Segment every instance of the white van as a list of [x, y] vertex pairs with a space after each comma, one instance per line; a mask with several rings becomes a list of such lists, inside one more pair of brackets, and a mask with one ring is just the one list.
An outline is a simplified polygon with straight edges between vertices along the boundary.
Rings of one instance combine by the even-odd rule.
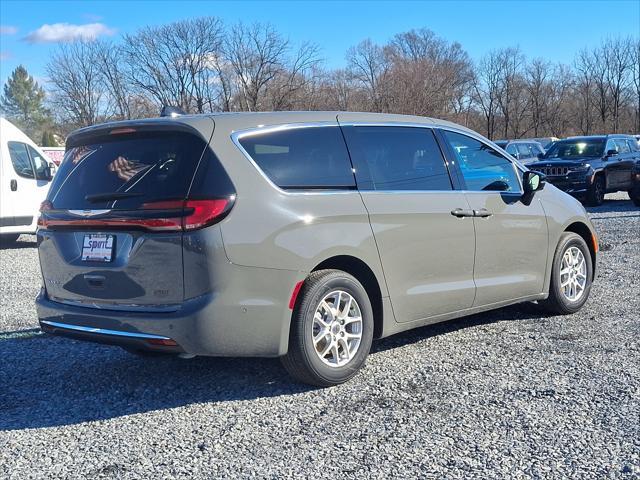
[[48, 158], [30, 138], [6, 119], [0, 117], [0, 243], [14, 242], [22, 233], [34, 234], [36, 230], [40, 204], [46, 197], [52, 177], [52, 164]]

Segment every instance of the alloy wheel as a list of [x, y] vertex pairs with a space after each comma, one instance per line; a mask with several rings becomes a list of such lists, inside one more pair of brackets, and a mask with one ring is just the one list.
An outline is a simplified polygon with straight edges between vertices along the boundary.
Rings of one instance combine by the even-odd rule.
[[560, 269], [560, 288], [565, 298], [572, 302], [578, 301], [583, 295], [585, 291], [587, 283], [587, 266], [585, 258], [581, 250], [575, 246], [571, 246], [564, 253]]
[[335, 290], [326, 295], [317, 306], [313, 319], [312, 338], [314, 350], [322, 362], [331, 367], [341, 367], [349, 363], [355, 356], [360, 346], [363, 330], [362, 314], [359, 305], [353, 296], [343, 290]]

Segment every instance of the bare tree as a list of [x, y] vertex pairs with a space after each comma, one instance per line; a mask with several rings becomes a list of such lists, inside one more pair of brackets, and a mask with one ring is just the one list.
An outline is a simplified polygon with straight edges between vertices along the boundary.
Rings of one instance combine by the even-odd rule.
[[109, 105], [106, 96], [106, 88], [104, 76], [98, 57], [98, 50], [96, 42], [76, 41], [74, 42], [60, 45], [53, 55], [46, 68], [50, 81], [53, 86], [52, 97], [51, 101], [60, 113], [62, 120], [76, 127], [92, 125], [110, 116], [108, 109]]
[[485, 120], [485, 129], [487, 137], [491, 139], [495, 139], [496, 125], [496, 119], [499, 109], [500, 96], [502, 88], [503, 68], [504, 68], [500, 51], [493, 51], [484, 56], [477, 67], [476, 76], [474, 80], [474, 100], [481, 110]]
[[610, 95], [611, 109], [613, 124], [613, 131], [618, 133], [620, 125], [621, 108], [626, 99], [627, 88], [631, 82], [632, 56], [633, 42], [629, 39], [609, 39], [602, 45], [602, 55], [606, 68], [606, 77]]
[[389, 65], [382, 48], [374, 43], [369, 39], [365, 39], [356, 46], [349, 49], [347, 53], [347, 70], [351, 76], [368, 94], [371, 104], [371, 110], [378, 112], [386, 111], [387, 101], [384, 94], [389, 69]]
[[211, 110], [210, 85], [216, 72], [213, 63], [220, 55], [224, 33], [223, 26], [220, 20], [214, 17], [203, 17], [156, 27], [147, 27], [140, 30], [135, 34], [124, 36], [123, 52], [129, 65], [128, 78], [133, 86], [155, 99], [159, 106], [166, 105], [178, 106], [186, 111], [201, 113]]

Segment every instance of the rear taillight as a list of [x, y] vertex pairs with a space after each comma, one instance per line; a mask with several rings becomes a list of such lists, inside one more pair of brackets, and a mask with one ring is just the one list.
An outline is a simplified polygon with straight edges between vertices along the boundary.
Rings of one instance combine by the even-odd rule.
[[42, 227], [68, 227], [101, 228], [105, 227], [125, 229], [131, 228], [152, 231], [187, 231], [196, 230], [219, 222], [230, 212], [236, 196], [231, 196], [223, 199], [186, 200], [149, 202], [142, 205], [140, 210], [132, 212], [123, 212], [113, 211], [93, 218], [89, 216], [85, 218], [69, 218], [68, 214], [61, 218], [54, 216], [48, 216], [47, 212], [55, 211], [50, 202], [43, 202], [40, 209], [41, 213], [37, 224]]
[[38, 217], [37, 224], [39, 226], [46, 227], [46, 224], [42, 214], [47, 211], [52, 210], [53, 206], [51, 202], [47, 200], [44, 200], [40, 205], [39, 211], [40, 213]]
[[222, 219], [221, 217], [225, 215], [230, 209], [233, 198], [228, 199], [194, 200], [185, 201], [185, 210], [192, 209], [194, 211], [183, 218], [183, 230], [195, 230], [212, 224]]

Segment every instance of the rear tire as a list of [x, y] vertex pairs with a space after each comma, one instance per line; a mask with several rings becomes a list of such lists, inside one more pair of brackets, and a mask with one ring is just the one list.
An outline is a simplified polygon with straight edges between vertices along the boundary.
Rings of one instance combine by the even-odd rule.
[[374, 324], [371, 303], [366, 291], [359, 281], [345, 272], [338, 270], [321, 270], [312, 273], [305, 282], [293, 310], [288, 353], [280, 359], [286, 370], [298, 381], [316, 386], [324, 387], [336, 385], [345, 382], [354, 376], [364, 364], [370, 350], [373, 337]]
[[[572, 232], [565, 232], [561, 236], [555, 252], [552, 267], [549, 297], [545, 300], [539, 302], [540, 306], [550, 313], [562, 315], [572, 314], [580, 310], [588, 299], [593, 278], [593, 268], [590, 250], [582, 237]], [[582, 279], [581, 275], [584, 275], [585, 284], [581, 289], [577, 284], [574, 290], [575, 295], [571, 295], [572, 292], [570, 282], [579, 283]], [[567, 262], [568, 257], [575, 260], [576, 265], [571, 265], [571, 261]], [[584, 269], [579, 268], [579, 263], [584, 259]]]
[[587, 193], [587, 202], [589, 206], [599, 206], [603, 204], [606, 191], [606, 184], [605, 179], [603, 175], [597, 175]]
[[17, 241], [20, 236], [20, 234], [0, 234], [0, 245], [11, 245], [13, 244]]
[[638, 187], [631, 190], [628, 193], [629, 197], [635, 206], [636, 206], [640, 207], [640, 187]]

